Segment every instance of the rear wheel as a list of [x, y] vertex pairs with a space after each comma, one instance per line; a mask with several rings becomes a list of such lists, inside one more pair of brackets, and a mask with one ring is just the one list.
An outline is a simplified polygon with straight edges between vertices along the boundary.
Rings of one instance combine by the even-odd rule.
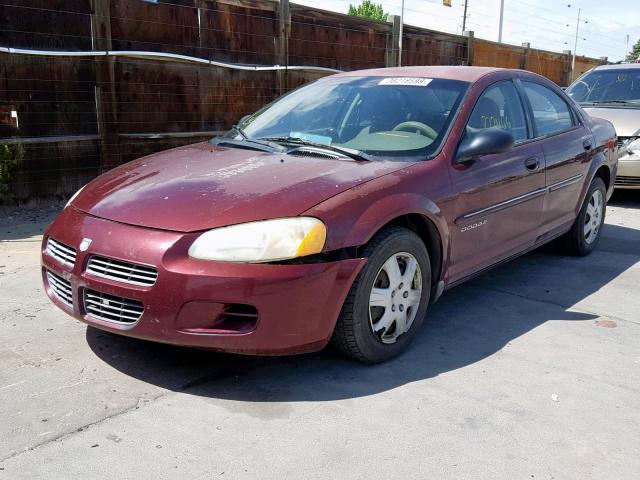
[[583, 256], [590, 254], [597, 245], [600, 238], [605, 217], [606, 209], [606, 186], [601, 178], [595, 177], [591, 184], [586, 196], [582, 207], [571, 229], [563, 238], [565, 246], [569, 253], [574, 255]]
[[425, 245], [415, 233], [405, 228], [392, 227], [384, 230], [374, 237], [364, 250], [364, 256], [368, 257], [367, 263], [356, 279], [345, 301], [332, 338], [332, 343], [345, 354], [360, 361], [371, 363], [381, 362], [397, 355], [404, 350], [413, 338], [423, 321], [429, 300], [431, 285], [431, 272], [429, 258]]

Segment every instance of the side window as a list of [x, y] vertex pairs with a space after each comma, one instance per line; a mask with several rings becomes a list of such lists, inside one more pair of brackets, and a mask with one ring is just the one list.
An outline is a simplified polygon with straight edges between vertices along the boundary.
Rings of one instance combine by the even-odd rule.
[[519, 95], [514, 85], [511, 81], [503, 81], [490, 87], [482, 93], [472, 113], [468, 123], [468, 128], [473, 129], [496, 128], [503, 129], [511, 133], [516, 142], [526, 140], [527, 138], [527, 129], [524, 111], [522, 105]]
[[536, 83], [523, 81], [522, 84], [533, 111], [534, 122], [537, 129], [537, 136], [543, 136], [558, 133], [569, 129], [575, 124], [568, 105], [557, 93], [546, 87]]

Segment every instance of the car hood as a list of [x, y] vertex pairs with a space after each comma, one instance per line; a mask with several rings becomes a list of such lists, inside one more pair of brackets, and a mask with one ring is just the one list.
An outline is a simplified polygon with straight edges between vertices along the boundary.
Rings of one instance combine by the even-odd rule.
[[591, 116], [608, 120], [614, 125], [618, 136], [625, 137], [640, 136], [640, 108], [627, 108], [605, 107], [582, 107]]
[[157, 153], [123, 165], [105, 173], [88, 184], [72, 203], [74, 207], [91, 215], [127, 224], [174, 231], [190, 232], [250, 221], [298, 215], [322, 201], [368, 180], [406, 167], [407, 163], [395, 161], [358, 162], [349, 160], [288, 155], [232, 148], [220, 148], [207, 143], [201, 143]]

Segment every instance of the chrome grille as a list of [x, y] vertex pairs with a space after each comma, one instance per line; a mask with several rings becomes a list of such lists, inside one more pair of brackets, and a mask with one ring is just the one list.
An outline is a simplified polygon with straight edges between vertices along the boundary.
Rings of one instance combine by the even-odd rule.
[[72, 287], [70, 282], [55, 274], [47, 270], [46, 272], [47, 280], [52, 291], [55, 297], [70, 308], [73, 308], [73, 302]]
[[629, 137], [618, 137], [617, 142], [618, 149], [622, 149], [624, 145], [629, 139]]
[[615, 181], [615, 185], [622, 186], [640, 186], [640, 177], [621, 176], [617, 176]]
[[86, 270], [89, 274], [100, 277], [124, 283], [148, 287], [155, 284], [158, 274], [155, 268], [104, 257], [98, 256], [92, 256], [89, 261]]
[[84, 305], [88, 316], [96, 319], [123, 324], [132, 324], [138, 321], [142, 315], [144, 310], [144, 306], [141, 302], [87, 289], [84, 292]]
[[45, 251], [51, 256], [63, 264], [72, 267], [75, 265], [76, 255], [76, 251], [75, 249], [57, 241], [50, 237], [47, 240]]

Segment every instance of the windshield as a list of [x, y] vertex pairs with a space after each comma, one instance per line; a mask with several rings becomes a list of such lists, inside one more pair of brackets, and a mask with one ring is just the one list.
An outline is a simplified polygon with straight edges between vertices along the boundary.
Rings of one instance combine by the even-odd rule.
[[602, 70], [597, 70], [587, 74], [572, 84], [567, 90], [568, 95], [575, 101], [582, 104], [589, 103], [607, 103], [626, 104], [640, 106], [640, 68], [636, 69]]
[[[375, 157], [390, 158], [427, 157], [436, 152], [443, 139], [468, 85], [464, 82], [441, 79], [386, 77], [339, 77], [324, 79], [302, 87], [282, 97], [241, 122], [240, 128], [249, 139], [266, 139], [280, 144], [293, 143], [295, 139], [322, 146], [350, 149]], [[237, 131], [232, 130], [226, 135], [241, 140]]]

